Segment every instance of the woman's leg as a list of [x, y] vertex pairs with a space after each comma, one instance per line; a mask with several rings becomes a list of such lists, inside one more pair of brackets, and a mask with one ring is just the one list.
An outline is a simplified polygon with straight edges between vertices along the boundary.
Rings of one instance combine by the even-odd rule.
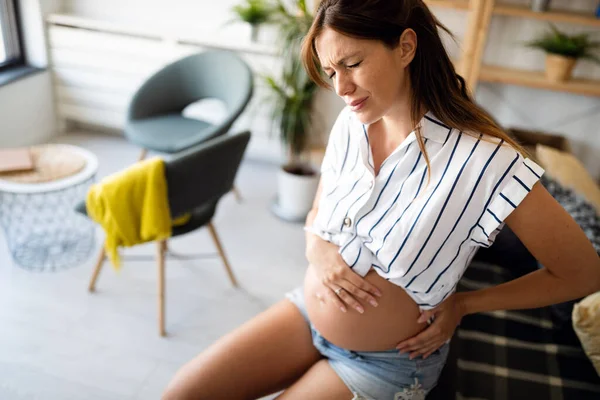
[[168, 386], [163, 396], [163, 400], [204, 399], [216, 400], [255, 399], [284, 389], [301, 377], [307, 370], [322, 357], [313, 345], [309, 325], [296, 306], [287, 300], [283, 300], [219, 340], [179, 370]]
[[304, 375], [277, 398], [277, 400], [303, 400], [308, 399], [331, 400], [351, 400], [354, 396], [350, 390], [331, 367], [326, 359], [322, 359], [313, 365]]

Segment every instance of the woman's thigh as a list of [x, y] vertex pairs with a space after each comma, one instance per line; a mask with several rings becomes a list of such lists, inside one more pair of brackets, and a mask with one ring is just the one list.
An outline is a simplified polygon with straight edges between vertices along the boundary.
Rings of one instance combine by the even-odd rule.
[[354, 396], [350, 390], [331, 367], [326, 359], [322, 359], [313, 365], [304, 375], [277, 398], [277, 400], [303, 400], [308, 399], [331, 400], [351, 400]]
[[190, 399], [225, 399], [229, 400], [242, 399], [255, 399], [284, 389], [301, 377], [307, 370], [322, 357], [313, 345], [309, 325], [295, 305], [287, 300], [283, 300], [220, 339], [178, 371], [165, 392], [163, 399], [173, 400]]

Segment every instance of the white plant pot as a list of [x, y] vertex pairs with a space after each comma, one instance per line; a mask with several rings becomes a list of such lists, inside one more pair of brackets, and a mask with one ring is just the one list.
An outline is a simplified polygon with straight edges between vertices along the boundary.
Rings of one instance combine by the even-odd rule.
[[304, 220], [312, 207], [319, 181], [319, 173], [309, 176], [305, 176], [288, 173], [282, 167], [278, 174], [278, 195], [273, 206], [273, 212], [279, 217], [287, 221], [300, 222]]

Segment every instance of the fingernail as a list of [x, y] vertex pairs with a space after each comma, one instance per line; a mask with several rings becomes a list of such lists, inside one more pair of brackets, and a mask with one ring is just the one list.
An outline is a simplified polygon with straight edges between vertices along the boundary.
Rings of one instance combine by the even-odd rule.
[[357, 311], [362, 314], [363, 312], [364, 314], [364, 310], [363, 308], [359, 306], [360, 307], [356, 307]]
[[340, 308], [342, 312], [346, 312], [346, 308], [342, 306], [341, 308], [340, 306]]
[[375, 294], [380, 297], [382, 296], [382, 293], [378, 290], [374, 292], [376, 293]]
[[378, 305], [378, 304], [375, 300], [371, 299], [373, 300], [370, 300], [370, 303], [373, 307], [377, 307]]

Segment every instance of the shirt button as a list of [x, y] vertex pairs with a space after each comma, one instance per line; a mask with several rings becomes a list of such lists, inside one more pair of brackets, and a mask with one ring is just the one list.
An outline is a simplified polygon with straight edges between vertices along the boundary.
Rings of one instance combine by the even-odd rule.
[[344, 220], [344, 226], [349, 227], [351, 226], [351, 219], [347, 217]]

